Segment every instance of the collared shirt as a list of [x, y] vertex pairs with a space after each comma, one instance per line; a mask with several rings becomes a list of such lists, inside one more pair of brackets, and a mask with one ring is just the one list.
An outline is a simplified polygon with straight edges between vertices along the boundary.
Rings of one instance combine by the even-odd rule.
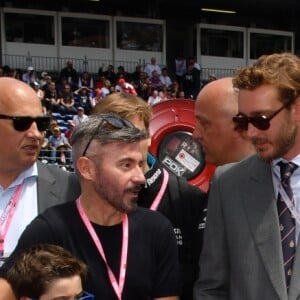
[[23, 183], [23, 186], [20, 195], [16, 210], [13, 216], [12, 220], [5, 238], [4, 245], [4, 257], [7, 257], [12, 251], [14, 249], [21, 234], [29, 223], [37, 216], [38, 209], [37, 208], [37, 164], [35, 164], [23, 172], [12, 182], [8, 188], [4, 189], [0, 185], [0, 216], [1, 216], [11, 198], [12, 198], [18, 186]]
[[[293, 173], [290, 179], [290, 185], [292, 189], [295, 203], [296, 210], [300, 215], [300, 154], [299, 154], [291, 160], [290, 161], [298, 165], [299, 166]], [[289, 162], [284, 159], [280, 158], [272, 160], [273, 177], [273, 181], [276, 198], [277, 200], [278, 192], [278, 180], [280, 177], [280, 168], [278, 164], [279, 161], [287, 162]], [[296, 224], [296, 241], [298, 244], [298, 239], [300, 232], [300, 225], [297, 221]]]

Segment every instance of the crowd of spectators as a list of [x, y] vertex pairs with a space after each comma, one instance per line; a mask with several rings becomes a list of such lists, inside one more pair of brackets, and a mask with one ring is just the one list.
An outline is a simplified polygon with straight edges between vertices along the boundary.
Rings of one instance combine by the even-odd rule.
[[186, 62], [186, 66], [181, 76], [169, 74], [168, 67], [161, 68], [156, 62], [154, 57], [145, 66], [137, 65], [133, 73], [127, 72], [123, 66], [118, 66], [116, 71], [113, 65], [109, 65], [105, 70], [99, 68], [98, 74], [91, 74], [86, 71], [80, 73], [73, 66], [72, 61], [67, 61], [66, 66], [59, 71], [55, 77], [47, 71], [37, 72], [33, 66], [29, 66], [25, 71], [19, 69], [13, 70], [8, 66], [0, 67], [0, 76], [10, 76], [23, 81], [32, 87], [36, 92], [42, 104], [44, 114], [52, 117], [52, 124], [45, 136], [41, 158], [52, 163], [56, 163], [60, 165], [67, 165], [71, 162], [70, 147], [67, 136], [71, 134], [72, 128], [85, 119], [90, 113], [93, 107], [104, 97], [112, 93], [118, 92], [129, 93], [138, 95], [150, 105], [153, 105], [166, 100], [177, 98], [188, 98], [195, 99], [200, 89], [200, 66], [190, 57]]

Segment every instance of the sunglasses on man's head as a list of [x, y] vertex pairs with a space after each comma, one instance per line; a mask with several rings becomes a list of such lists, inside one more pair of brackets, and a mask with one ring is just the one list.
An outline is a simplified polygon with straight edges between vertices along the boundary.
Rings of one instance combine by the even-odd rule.
[[16, 116], [0, 115], [0, 119], [5, 119], [12, 120], [13, 122], [13, 126], [16, 131], [24, 131], [28, 130], [31, 126], [33, 122], [35, 122], [39, 131], [43, 132], [44, 131], [49, 127], [50, 121], [50, 117], [46, 116], [42, 116], [34, 118], [27, 116]]
[[246, 116], [242, 114], [238, 114], [232, 118], [232, 120], [236, 125], [236, 129], [239, 130], [247, 131], [249, 123], [250, 123], [258, 129], [261, 130], [266, 130], [270, 128], [270, 121], [280, 112], [288, 106], [284, 105], [268, 117], [264, 115], [249, 117]]
[[108, 124], [108, 125], [113, 127], [113, 129], [132, 128], [136, 127], [131, 123], [131, 122], [126, 119], [123, 119], [116, 116], [106, 116], [104, 117], [103, 117], [96, 129], [91, 136], [82, 154], [83, 158], [85, 156], [88, 148], [92, 141], [95, 137], [97, 133], [104, 125]]

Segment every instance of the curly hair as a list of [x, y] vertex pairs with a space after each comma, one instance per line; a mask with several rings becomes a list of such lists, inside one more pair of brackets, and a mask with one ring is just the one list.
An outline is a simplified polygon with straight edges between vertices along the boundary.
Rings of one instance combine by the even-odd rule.
[[300, 95], [300, 61], [299, 57], [291, 53], [284, 52], [286, 53], [277, 53], [269, 55], [262, 55], [253, 65], [239, 69], [233, 79], [233, 86], [240, 90], [244, 89], [249, 90], [253, 90], [262, 85], [267, 85], [269, 84], [275, 86], [278, 91], [280, 99], [284, 104], [292, 104], [296, 98]]

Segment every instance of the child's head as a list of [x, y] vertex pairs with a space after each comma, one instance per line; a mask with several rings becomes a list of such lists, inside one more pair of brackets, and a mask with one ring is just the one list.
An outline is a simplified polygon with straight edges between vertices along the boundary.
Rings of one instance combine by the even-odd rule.
[[17, 299], [26, 298], [43, 300], [66, 297], [66, 299], [79, 299], [83, 293], [82, 284], [85, 280], [87, 275], [87, 268], [85, 264], [75, 257], [68, 251], [56, 245], [44, 244], [39, 244], [31, 247], [20, 253], [16, 258], [13, 265], [8, 271], [6, 277], [12, 288]]

